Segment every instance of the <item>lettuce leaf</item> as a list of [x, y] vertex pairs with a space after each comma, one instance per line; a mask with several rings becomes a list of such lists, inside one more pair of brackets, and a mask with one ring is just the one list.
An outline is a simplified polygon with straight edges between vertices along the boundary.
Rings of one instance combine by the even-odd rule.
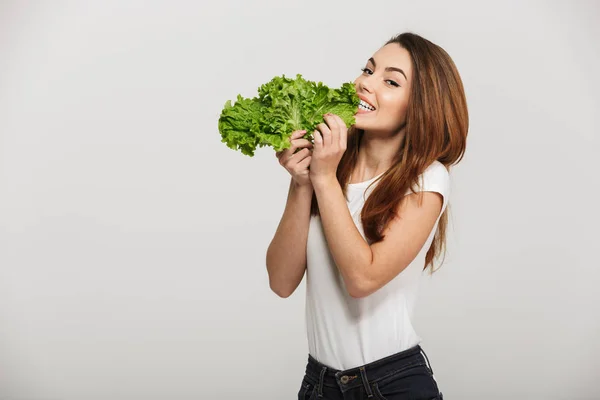
[[235, 104], [230, 101], [226, 102], [219, 119], [218, 126], [223, 142], [230, 148], [252, 157], [257, 147], [271, 146], [276, 152], [290, 147], [289, 137], [293, 131], [302, 129], [308, 131], [304, 137], [312, 141], [312, 133], [318, 124], [323, 122], [323, 114], [332, 113], [337, 115], [349, 126], [355, 123], [354, 117], [360, 100], [352, 83], [344, 83], [339, 89], [332, 89], [319, 82], [307, 81], [299, 73], [294, 80], [285, 76], [277, 77], [259, 87], [257, 97], [247, 99], [238, 94]]

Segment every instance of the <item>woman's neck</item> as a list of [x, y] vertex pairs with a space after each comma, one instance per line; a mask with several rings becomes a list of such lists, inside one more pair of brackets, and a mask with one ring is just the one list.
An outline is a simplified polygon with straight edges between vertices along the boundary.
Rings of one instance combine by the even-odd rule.
[[372, 135], [365, 131], [361, 140], [358, 154], [358, 158], [352, 174], [352, 181], [362, 182], [373, 178], [388, 170], [392, 166], [400, 147], [403, 135], [399, 134], [389, 137], [384, 137]]

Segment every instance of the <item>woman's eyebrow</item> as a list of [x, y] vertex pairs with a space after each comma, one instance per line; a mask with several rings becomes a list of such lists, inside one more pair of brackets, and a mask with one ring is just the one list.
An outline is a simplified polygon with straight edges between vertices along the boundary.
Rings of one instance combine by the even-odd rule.
[[[402, 69], [394, 67], [388, 67], [384, 69], [387, 71], [395, 71], [399, 72], [403, 75], [406, 80], [408, 80], [406, 76], [406, 75]], [[373, 57], [372, 57], [367, 61], [369, 61], [374, 65], [372, 66], [376, 67], [376, 63]]]

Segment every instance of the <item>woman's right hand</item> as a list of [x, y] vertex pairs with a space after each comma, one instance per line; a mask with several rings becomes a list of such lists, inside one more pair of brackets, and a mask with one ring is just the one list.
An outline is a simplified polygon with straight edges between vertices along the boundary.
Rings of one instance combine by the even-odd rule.
[[[291, 147], [280, 152], [276, 152], [276, 156], [279, 160], [279, 162], [290, 174], [295, 182], [299, 186], [310, 186], [312, 185], [310, 180], [309, 169], [312, 153], [313, 145], [309, 140], [301, 138], [306, 134], [306, 130], [299, 130], [293, 132], [290, 138]], [[300, 150], [296, 152], [299, 148]]]

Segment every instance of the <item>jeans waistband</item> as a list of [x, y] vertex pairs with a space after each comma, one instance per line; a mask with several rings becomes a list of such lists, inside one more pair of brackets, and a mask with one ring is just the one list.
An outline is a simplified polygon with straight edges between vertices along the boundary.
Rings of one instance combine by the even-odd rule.
[[360, 386], [368, 386], [372, 383], [383, 379], [407, 368], [418, 365], [423, 365], [430, 369], [430, 365], [426, 355], [420, 345], [411, 348], [367, 364], [345, 370], [340, 370], [333, 368], [321, 363], [309, 354], [306, 369], [306, 375], [310, 377], [319, 386], [339, 387], [344, 391]]

